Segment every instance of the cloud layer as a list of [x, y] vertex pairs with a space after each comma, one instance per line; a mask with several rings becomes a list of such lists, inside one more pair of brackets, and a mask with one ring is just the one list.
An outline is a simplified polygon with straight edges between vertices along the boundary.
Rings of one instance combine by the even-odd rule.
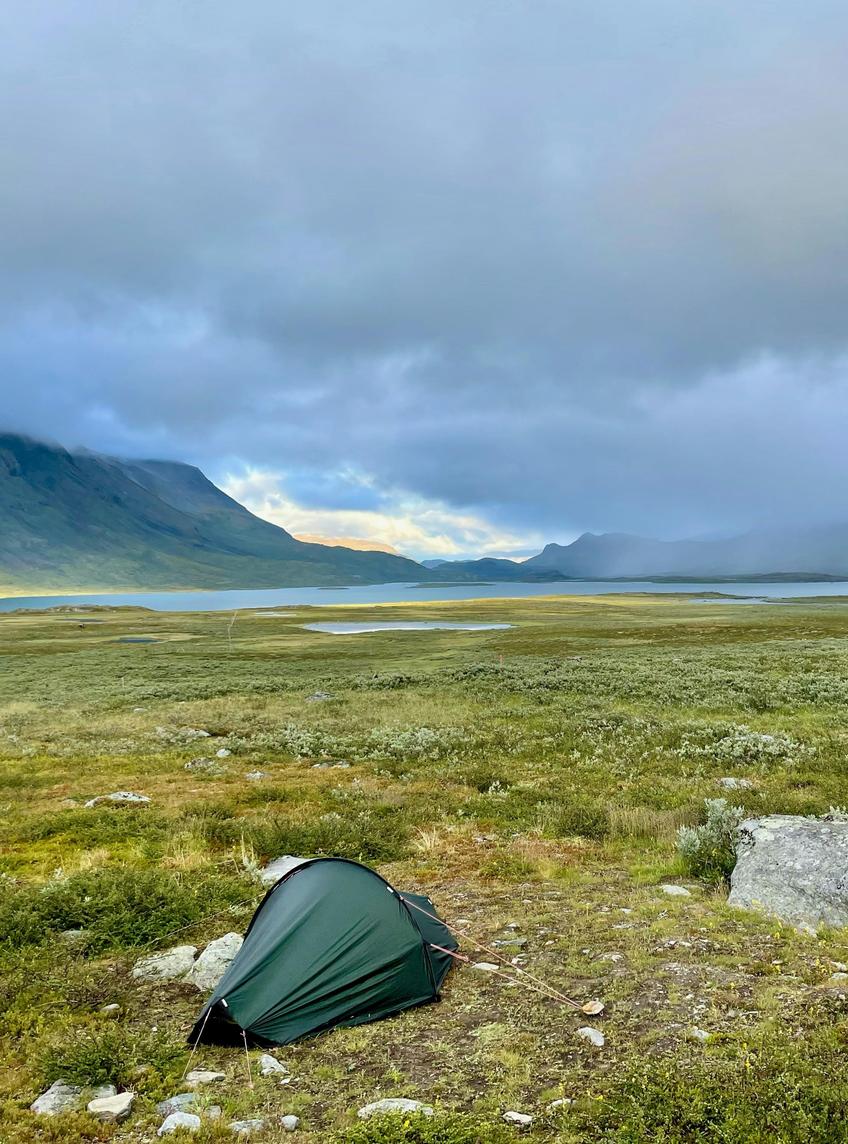
[[848, 423], [846, 296], [848, 169], [848, 13], [843, 4], [615, 2], [465, 3], [295, 3], [150, 0], [128, 4], [12, 3], [0, 42], [0, 140], [7, 170], [0, 184], [0, 418], [9, 427], [106, 450], [194, 459], [218, 480], [261, 478], [275, 513], [350, 513], [322, 523], [380, 529], [384, 540], [421, 555], [481, 548], [502, 551], [594, 528], [672, 535], [734, 530], [767, 521], [844, 518], [848, 481], [843, 441]]

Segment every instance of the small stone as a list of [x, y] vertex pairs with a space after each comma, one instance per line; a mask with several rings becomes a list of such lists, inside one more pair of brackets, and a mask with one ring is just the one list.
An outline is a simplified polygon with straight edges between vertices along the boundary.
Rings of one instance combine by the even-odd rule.
[[94, 1115], [97, 1119], [109, 1123], [116, 1123], [125, 1120], [129, 1115], [136, 1095], [130, 1091], [110, 1096], [90, 1100], [87, 1107], [88, 1112]]
[[268, 863], [259, 873], [259, 879], [265, 886], [271, 886], [278, 882], [282, 877], [308, 860], [304, 858], [288, 855], [284, 855], [277, 858]]
[[161, 1116], [166, 1117], [176, 1112], [186, 1111], [196, 1106], [199, 1098], [197, 1092], [184, 1092], [170, 1097], [156, 1105], [156, 1111]]
[[62, 931], [58, 934], [59, 939], [69, 946], [74, 947], [84, 945], [90, 937], [90, 931], [83, 928], [76, 928]]
[[292, 1132], [296, 1130], [300, 1123], [300, 1118], [292, 1114], [288, 1114], [281, 1117], [280, 1123], [286, 1132]]
[[147, 981], [170, 981], [184, 979], [193, 969], [197, 947], [190, 945], [183, 945], [140, 959], [133, 967], [132, 976], [137, 979]]
[[206, 1119], [216, 1121], [220, 1119], [223, 1111], [221, 1105], [213, 1104], [201, 1110]]
[[689, 1031], [689, 1035], [690, 1039], [703, 1043], [705, 1043], [711, 1039], [711, 1035], [706, 1031], [694, 1025]]
[[109, 1003], [101, 1007], [100, 1012], [105, 1015], [112, 1017], [117, 1017], [121, 1011], [121, 1004], [114, 1002], [113, 1003]]
[[406, 1098], [385, 1098], [364, 1106], [358, 1110], [357, 1115], [359, 1119], [366, 1120], [374, 1116], [396, 1113], [417, 1114], [432, 1116], [434, 1112], [433, 1108], [418, 1101]]
[[289, 1071], [285, 1065], [269, 1054], [265, 1053], [260, 1056], [259, 1061], [259, 1065], [260, 1075], [265, 1076], [280, 1074], [286, 1075]]
[[225, 1079], [225, 1073], [219, 1071], [202, 1069], [195, 1069], [188, 1073], [185, 1079], [186, 1083], [193, 1086], [199, 1086], [214, 1083]]
[[204, 757], [198, 757], [184, 764], [184, 769], [191, 772], [203, 772], [211, 774], [221, 774], [225, 771], [215, 759]]
[[597, 1048], [602, 1048], [605, 1043], [605, 1037], [598, 1029], [588, 1026], [577, 1029], [577, 1035], [590, 1043]]
[[550, 1111], [569, 1106], [574, 1103], [572, 1098], [560, 1098], [553, 1101], [548, 1105]]
[[718, 779], [718, 785], [726, 790], [745, 790], [752, 789], [754, 785], [753, 782], [745, 778], [738, 778], [730, 776], [731, 777], [723, 777]]
[[221, 979], [243, 945], [243, 938], [239, 933], [231, 932], [209, 943], [193, 964], [186, 979], [203, 992], [211, 992]]
[[533, 1116], [515, 1111], [507, 1111], [502, 1114], [502, 1119], [508, 1123], [521, 1127], [529, 1126], [533, 1120]]
[[596, 1016], [604, 1012], [605, 1008], [605, 1004], [601, 1001], [597, 1000], [592, 1000], [585, 1003], [581, 1006], [581, 1010], [585, 1015]]
[[265, 1120], [257, 1118], [244, 1120], [232, 1121], [229, 1125], [230, 1130], [237, 1136], [243, 1138], [248, 1138], [262, 1132], [265, 1127]]
[[848, 972], [840, 971], [832, 974], [829, 979], [829, 983], [834, 984], [839, 984], [848, 981]]
[[306, 697], [306, 702], [319, 702], [333, 699], [335, 697], [330, 693], [319, 690]]
[[229, 749], [225, 748], [220, 748], [216, 753], [216, 757], [221, 759], [230, 757], [232, 753]]
[[268, 773], [260, 770], [246, 772], [245, 778], [250, 781], [259, 781], [269, 776]]
[[195, 1132], [199, 1130], [201, 1126], [201, 1120], [199, 1116], [189, 1113], [177, 1111], [169, 1115], [163, 1122], [157, 1132], [157, 1136], [162, 1137], [168, 1134], [174, 1133], [181, 1129], [190, 1132]]
[[141, 706], [137, 706], [132, 709], [133, 713], [141, 713], [147, 710], [146, 709], [146, 708]]
[[93, 808], [105, 802], [111, 803], [117, 805], [145, 805], [151, 803], [151, 799], [147, 796], [136, 792], [126, 791], [117, 791], [112, 793], [95, 797], [83, 803], [85, 808]]
[[475, 970], [486, 972], [493, 972], [498, 971], [499, 967], [497, 964], [482, 961], [477, 963], [472, 964], [471, 968]]
[[514, 936], [507, 938], [493, 941], [493, 945], [497, 948], [515, 949], [524, 947], [527, 943], [527, 939], [523, 937]]
[[30, 1107], [35, 1114], [54, 1116], [65, 1112], [79, 1110], [83, 1105], [82, 1095], [83, 1091], [80, 1086], [71, 1085], [61, 1081], [56, 1081], [43, 1093], [36, 1099]]
[[691, 895], [690, 891], [683, 886], [675, 884], [663, 884], [659, 887], [666, 895], [678, 897], [690, 897]]

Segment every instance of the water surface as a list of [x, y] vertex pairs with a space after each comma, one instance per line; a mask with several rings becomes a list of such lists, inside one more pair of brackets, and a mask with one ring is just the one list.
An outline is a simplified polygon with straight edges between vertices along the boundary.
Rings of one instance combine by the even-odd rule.
[[337, 635], [347, 635], [391, 631], [428, 631], [432, 630], [477, 631], [502, 630], [510, 628], [514, 625], [506, 623], [467, 623], [443, 621], [411, 621], [407, 622], [342, 622], [338, 623], [320, 622], [302, 625], [307, 630]]

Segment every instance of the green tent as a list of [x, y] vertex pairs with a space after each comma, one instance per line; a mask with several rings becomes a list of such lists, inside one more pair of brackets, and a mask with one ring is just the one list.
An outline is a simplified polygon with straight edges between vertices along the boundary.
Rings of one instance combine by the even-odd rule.
[[350, 1026], [372, 1021], [436, 999], [453, 959], [450, 953], [459, 947], [445, 925], [438, 918], [429, 897], [399, 893], [374, 871], [354, 861], [338, 858], [307, 859], [282, 876], [261, 902], [247, 930], [244, 943], [205, 1006], [189, 1038], [189, 1043], [241, 1044], [243, 1040], [258, 1045], [285, 1044], [336, 1026]]

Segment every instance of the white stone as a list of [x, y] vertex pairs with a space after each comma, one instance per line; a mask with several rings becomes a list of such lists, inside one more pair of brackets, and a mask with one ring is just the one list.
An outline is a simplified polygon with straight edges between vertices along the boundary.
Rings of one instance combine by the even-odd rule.
[[549, 1103], [549, 1110], [554, 1110], [569, 1106], [574, 1103], [572, 1098], [559, 1098]]
[[243, 943], [243, 938], [239, 933], [231, 932], [209, 943], [193, 964], [186, 979], [203, 992], [212, 992], [238, 953]]
[[68, 1084], [60, 1080], [55, 1082], [43, 1093], [36, 1099], [30, 1107], [33, 1112], [42, 1115], [58, 1115], [64, 1112], [79, 1110], [83, 1105], [82, 1092], [82, 1087]]
[[136, 1095], [131, 1092], [124, 1092], [119, 1094], [91, 1100], [87, 1106], [87, 1110], [101, 1121], [110, 1122], [121, 1122], [129, 1116]]
[[292, 1132], [296, 1130], [300, 1123], [300, 1118], [292, 1114], [288, 1114], [281, 1117], [280, 1123], [286, 1132]]
[[844, 983], [844, 982], [848, 981], [848, 973], [841, 971], [832, 974], [829, 979], [829, 983], [834, 984]]
[[121, 805], [142, 805], [149, 804], [152, 800], [147, 796], [136, 792], [126, 791], [117, 791], [109, 794], [98, 796], [85, 802], [85, 808], [93, 808], [105, 802]]
[[823, 924], [837, 928], [848, 925], [848, 880], [844, 877], [848, 864], [848, 822], [783, 815], [771, 815], [745, 821], [740, 825], [736, 850], [737, 861], [731, 877], [729, 905], [762, 911], [810, 933]]
[[121, 1005], [116, 1002], [109, 1003], [101, 1007], [100, 1012], [108, 1016], [117, 1017], [121, 1011]]
[[243, 1138], [247, 1138], [258, 1133], [262, 1132], [265, 1127], [265, 1121], [261, 1118], [250, 1119], [230, 1122], [229, 1127], [232, 1132], [239, 1137]]
[[270, 886], [279, 881], [282, 877], [308, 860], [304, 858], [288, 855], [284, 855], [273, 860], [264, 867], [259, 873], [259, 878], [264, 885]]
[[477, 963], [472, 964], [471, 968], [475, 970], [487, 972], [494, 972], [499, 970], [499, 965], [482, 961]]
[[689, 1035], [690, 1039], [703, 1043], [705, 1043], [710, 1040], [710, 1034], [706, 1031], [694, 1025], [689, 1031]]
[[190, 1132], [195, 1132], [199, 1130], [201, 1126], [201, 1121], [200, 1117], [194, 1114], [179, 1111], [170, 1114], [163, 1122], [157, 1132], [157, 1136], [162, 1137], [168, 1134], [174, 1133], [181, 1129]]
[[193, 1086], [199, 1086], [217, 1082], [225, 1079], [225, 1073], [219, 1071], [202, 1069], [195, 1069], [188, 1073], [185, 1079], [186, 1083]]
[[597, 1029], [589, 1026], [585, 1026], [577, 1029], [577, 1035], [590, 1043], [595, 1047], [602, 1048], [605, 1043], [605, 1036]]
[[228, 749], [224, 748], [220, 748], [216, 753], [216, 758], [227, 758], [231, 756], [232, 752]]
[[718, 779], [718, 785], [726, 790], [745, 790], [752, 789], [754, 785], [753, 782], [745, 778], [738, 778], [732, 777], [723, 777]]
[[278, 1074], [286, 1075], [289, 1071], [286, 1066], [271, 1055], [266, 1053], [261, 1055], [259, 1059], [259, 1065], [260, 1075], [267, 1076]]
[[192, 970], [197, 952], [197, 947], [190, 945], [181, 945], [162, 952], [150, 955], [137, 961], [132, 970], [132, 977], [145, 981], [173, 981], [185, 978]]
[[509, 1110], [503, 1113], [501, 1118], [507, 1122], [522, 1127], [528, 1126], [532, 1123], [533, 1119], [532, 1115]]
[[359, 1119], [366, 1120], [374, 1116], [396, 1113], [420, 1114], [431, 1117], [434, 1113], [433, 1108], [418, 1101], [406, 1098], [385, 1098], [369, 1104], [359, 1109], [357, 1115]]
[[246, 772], [245, 778], [250, 781], [260, 781], [268, 776], [268, 773], [260, 770]]
[[690, 897], [691, 895], [689, 890], [682, 886], [674, 884], [662, 884], [660, 887], [665, 894], [669, 896], [684, 897]]

